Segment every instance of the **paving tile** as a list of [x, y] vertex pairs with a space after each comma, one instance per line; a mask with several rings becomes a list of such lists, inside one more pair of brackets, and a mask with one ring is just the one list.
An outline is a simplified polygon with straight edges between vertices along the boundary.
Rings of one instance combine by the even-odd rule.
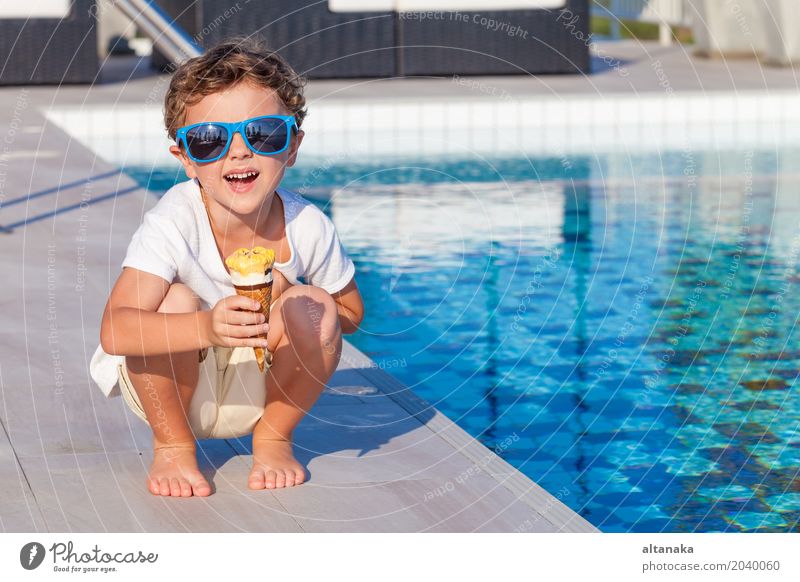
[[0, 473], [0, 487], [3, 493], [0, 497], [0, 531], [7, 532], [33, 532], [46, 531], [46, 527], [38, 505], [24, 473], [8, 440], [3, 426], [0, 426], [0, 465], [3, 469]]
[[178, 498], [154, 496], [146, 489], [146, 476], [152, 457], [149, 453], [99, 453], [30, 457], [21, 457], [20, 461], [30, 480], [32, 489], [50, 531], [86, 532], [99, 531], [130, 532], [184, 532], [299, 531], [296, 521], [289, 516], [270, 491], [252, 492], [246, 490], [247, 467], [233, 454], [225, 455], [218, 450], [203, 458], [201, 469], [210, 480], [215, 491], [210, 497]]
[[48, 386], [32, 386], [4, 389], [0, 416], [7, 428], [9, 439], [19, 455], [72, 455], [78, 453], [107, 453], [129, 451], [136, 452], [150, 450], [152, 442], [150, 428], [129, 410], [121, 397], [106, 398], [96, 386], [85, 382], [81, 384], [66, 384], [60, 391]]
[[[453, 483], [430, 479], [354, 483], [336, 486], [307, 484], [276, 492], [276, 496], [306, 532], [472, 532], [509, 531], [528, 526], [530, 531], [553, 532], [555, 528], [525, 504], [514, 499], [511, 494], [487, 477], [477, 476], [463, 483]], [[314, 491], [303, 490], [308, 485]], [[435, 491], [444, 491], [436, 496]]]

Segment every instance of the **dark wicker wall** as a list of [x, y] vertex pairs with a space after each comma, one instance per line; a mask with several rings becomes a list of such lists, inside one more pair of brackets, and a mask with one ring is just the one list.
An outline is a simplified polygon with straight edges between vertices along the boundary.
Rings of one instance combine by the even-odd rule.
[[[567, 0], [568, 19], [555, 10], [481, 11], [480, 16], [518, 29], [526, 34], [513, 36], [472, 21], [472, 13], [464, 13], [466, 20], [400, 17], [392, 12], [334, 13], [329, 11], [327, 2], [316, 0], [261, 0], [238, 4], [225, 0], [161, 0], [160, 5], [203, 46], [207, 47], [237, 34], [260, 35], [300, 72], [311, 78], [385, 77], [411, 75], [559, 73], [586, 73], [589, 68], [589, 51], [585, 40], [588, 36], [589, 12], [588, 0]], [[162, 69], [167, 66], [167, 60], [157, 53], [153, 64]]]
[[[394, 13], [331, 13], [326, 2], [306, 0], [261, 0], [238, 4], [229, 0], [160, 0], [159, 5], [183, 27], [202, 46], [206, 48], [232, 36], [242, 34], [260, 36], [285, 57], [297, 71], [314, 78], [357, 77], [382, 77], [395, 75]], [[166, 58], [156, 50], [152, 61], [155, 67], [165, 71], [169, 64]]]
[[89, 83], [95, 81], [99, 65], [97, 47], [95, 12], [95, 0], [73, 0], [70, 14], [64, 19], [0, 19], [0, 84], [38, 84]]
[[[361, 13], [331, 13], [326, 2], [303, 0], [270, 0], [250, 3], [208, 34], [203, 40], [204, 47], [217, 42], [234, 33], [257, 34], [262, 36], [300, 72], [314, 78], [349, 77], [374, 77], [393, 76], [395, 69], [394, 13], [365, 12]], [[203, 22], [207, 25], [231, 6], [229, 0], [203, 0]]]
[[[400, 66], [404, 75], [419, 75], [553, 73], [587, 73], [589, 69], [589, 53], [586, 39], [589, 33], [589, 11], [588, 0], [568, 0], [565, 13], [555, 10], [480, 11], [460, 13], [460, 18], [430, 19], [398, 18], [401, 42]], [[492, 20], [497, 29], [489, 28], [482, 19]]]

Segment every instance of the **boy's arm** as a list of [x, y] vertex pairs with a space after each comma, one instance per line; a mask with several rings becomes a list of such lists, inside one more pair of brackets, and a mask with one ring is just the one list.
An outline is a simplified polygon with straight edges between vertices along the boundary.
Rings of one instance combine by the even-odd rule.
[[164, 354], [174, 352], [187, 352], [211, 346], [206, 336], [208, 311], [197, 311], [189, 313], [164, 313], [156, 312], [171, 286], [162, 277], [126, 266], [117, 280], [106, 305], [101, 324], [101, 346], [105, 352], [114, 355], [138, 356]]
[[357, 331], [364, 315], [364, 308], [362, 299], [354, 277], [344, 288], [332, 295], [337, 305], [341, 329], [343, 334], [349, 334]]

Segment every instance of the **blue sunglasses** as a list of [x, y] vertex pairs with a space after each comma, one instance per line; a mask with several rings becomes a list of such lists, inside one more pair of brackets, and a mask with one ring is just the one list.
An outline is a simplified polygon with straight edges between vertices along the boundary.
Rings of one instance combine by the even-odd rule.
[[258, 155], [278, 155], [289, 147], [292, 131], [297, 132], [298, 127], [294, 116], [270, 115], [247, 119], [236, 123], [204, 122], [183, 127], [177, 130], [176, 140], [179, 145], [183, 143], [190, 158], [197, 163], [213, 162], [221, 158], [227, 153], [234, 134], [238, 132], [243, 138], [249, 149]]

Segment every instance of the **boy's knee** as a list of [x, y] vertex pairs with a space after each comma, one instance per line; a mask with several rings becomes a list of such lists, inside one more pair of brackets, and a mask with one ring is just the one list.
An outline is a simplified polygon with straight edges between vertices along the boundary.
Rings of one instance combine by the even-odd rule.
[[301, 333], [306, 341], [314, 339], [330, 345], [338, 343], [341, 333], [339, 323], [337, 306], [332, 296], [322, 289], [310, 286], [298, 286], [292, 289], [292, 297], [287, 297], [283, 304], [283, 311], [285, 322], [289, 329], [289, 335]]
[[158, 312], [167, 313], [186, 313], [199, 310], [200, 306], [200, 300], [189, 287], [181, 283], [172, 283], [167, 293], [157, 310]]
[[314, 297], [312, 300], [324, 313], [319, 322], [314, 322], [315, 337], [322, 345], [326, 353], [339, 357], [341, 350], [341, 329], [339, 320], [337, 304], [330, 294], [320, 288], [315, 288]]

